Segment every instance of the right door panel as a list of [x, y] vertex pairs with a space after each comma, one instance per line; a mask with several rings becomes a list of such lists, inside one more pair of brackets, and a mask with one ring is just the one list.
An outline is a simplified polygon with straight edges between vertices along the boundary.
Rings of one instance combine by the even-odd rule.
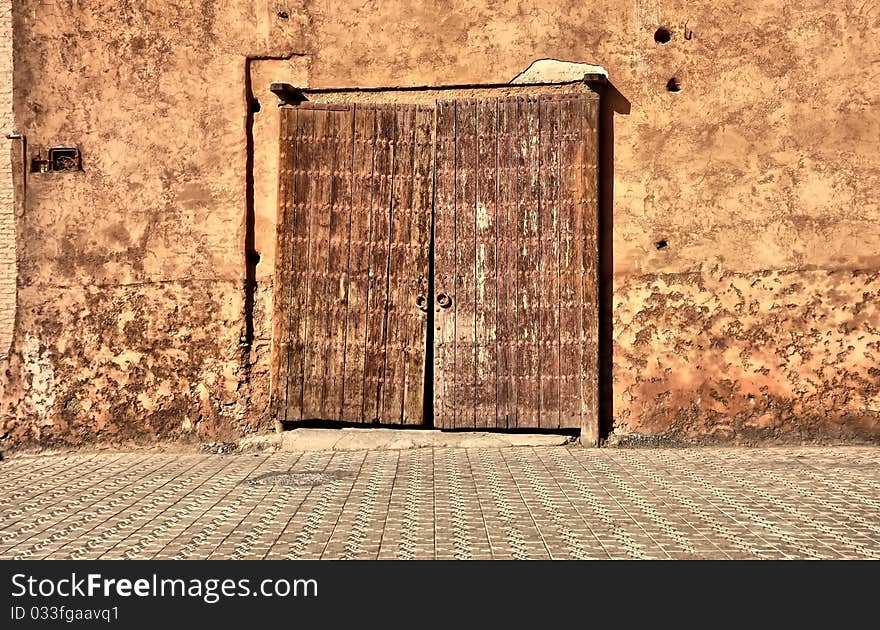
[[598, 178], [598, 100], [594, 95], [572, 94], [443, 101], [437, 103], [435, 226], [434, 424], [439, 428], [579, 428], [583, 422], [595, 422], [597, 405], [598, 335]]

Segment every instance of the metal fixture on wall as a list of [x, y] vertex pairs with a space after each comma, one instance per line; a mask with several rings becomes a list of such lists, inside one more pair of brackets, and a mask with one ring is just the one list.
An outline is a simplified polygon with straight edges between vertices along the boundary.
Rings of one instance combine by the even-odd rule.
[[31, 160], [31, 165], [30, 172], [35, 173], [64, 172], [82, 171], [81, 156], [79, 149], [74, 147], [53, 147], [48, 150], [48, 157], [43, 157], [42, 152]]

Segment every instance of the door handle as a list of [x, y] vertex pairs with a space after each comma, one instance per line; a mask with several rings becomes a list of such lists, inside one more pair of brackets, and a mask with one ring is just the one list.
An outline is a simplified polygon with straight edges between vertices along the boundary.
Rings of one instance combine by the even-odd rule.
[[437, 302], [440, 307], [444, 309], [448, 309], [452, 304], [452, 298], [445, 293], [441, 293], [437, 295]]
[[428, 308], [428, 302], [427, 298], [423, 295], [418, 295], [415, 301], [416, 305], [421, 312], [427, 312]]

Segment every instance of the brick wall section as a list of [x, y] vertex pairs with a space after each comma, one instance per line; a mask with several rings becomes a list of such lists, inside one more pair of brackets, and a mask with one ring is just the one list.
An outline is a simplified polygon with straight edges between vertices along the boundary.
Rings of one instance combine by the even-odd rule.
[[12, 92], [12, 0], [0, 0], [0, 358], [7, 355], [12, 340], [16, 303], [16, 250], [14, 216], [14, 196], [11, 158], [14, 141], [8, 140], [5, 136], [13, 131]]

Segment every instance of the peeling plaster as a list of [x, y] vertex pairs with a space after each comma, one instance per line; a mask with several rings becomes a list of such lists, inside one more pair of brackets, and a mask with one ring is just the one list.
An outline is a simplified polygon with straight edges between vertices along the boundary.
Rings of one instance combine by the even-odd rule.
[[24, 410], [34, 418], [39, 426], [51, 426], [55, 423], [53, 419], [55, 400], [55, 379], [54, 364], [45, 347], [41, 346], [39, 339], [33, 335], [27, 334], [24, 339], [21, 352], [23, 360], [22, 370], [24, 377], [25, 386], [23, 400]]

